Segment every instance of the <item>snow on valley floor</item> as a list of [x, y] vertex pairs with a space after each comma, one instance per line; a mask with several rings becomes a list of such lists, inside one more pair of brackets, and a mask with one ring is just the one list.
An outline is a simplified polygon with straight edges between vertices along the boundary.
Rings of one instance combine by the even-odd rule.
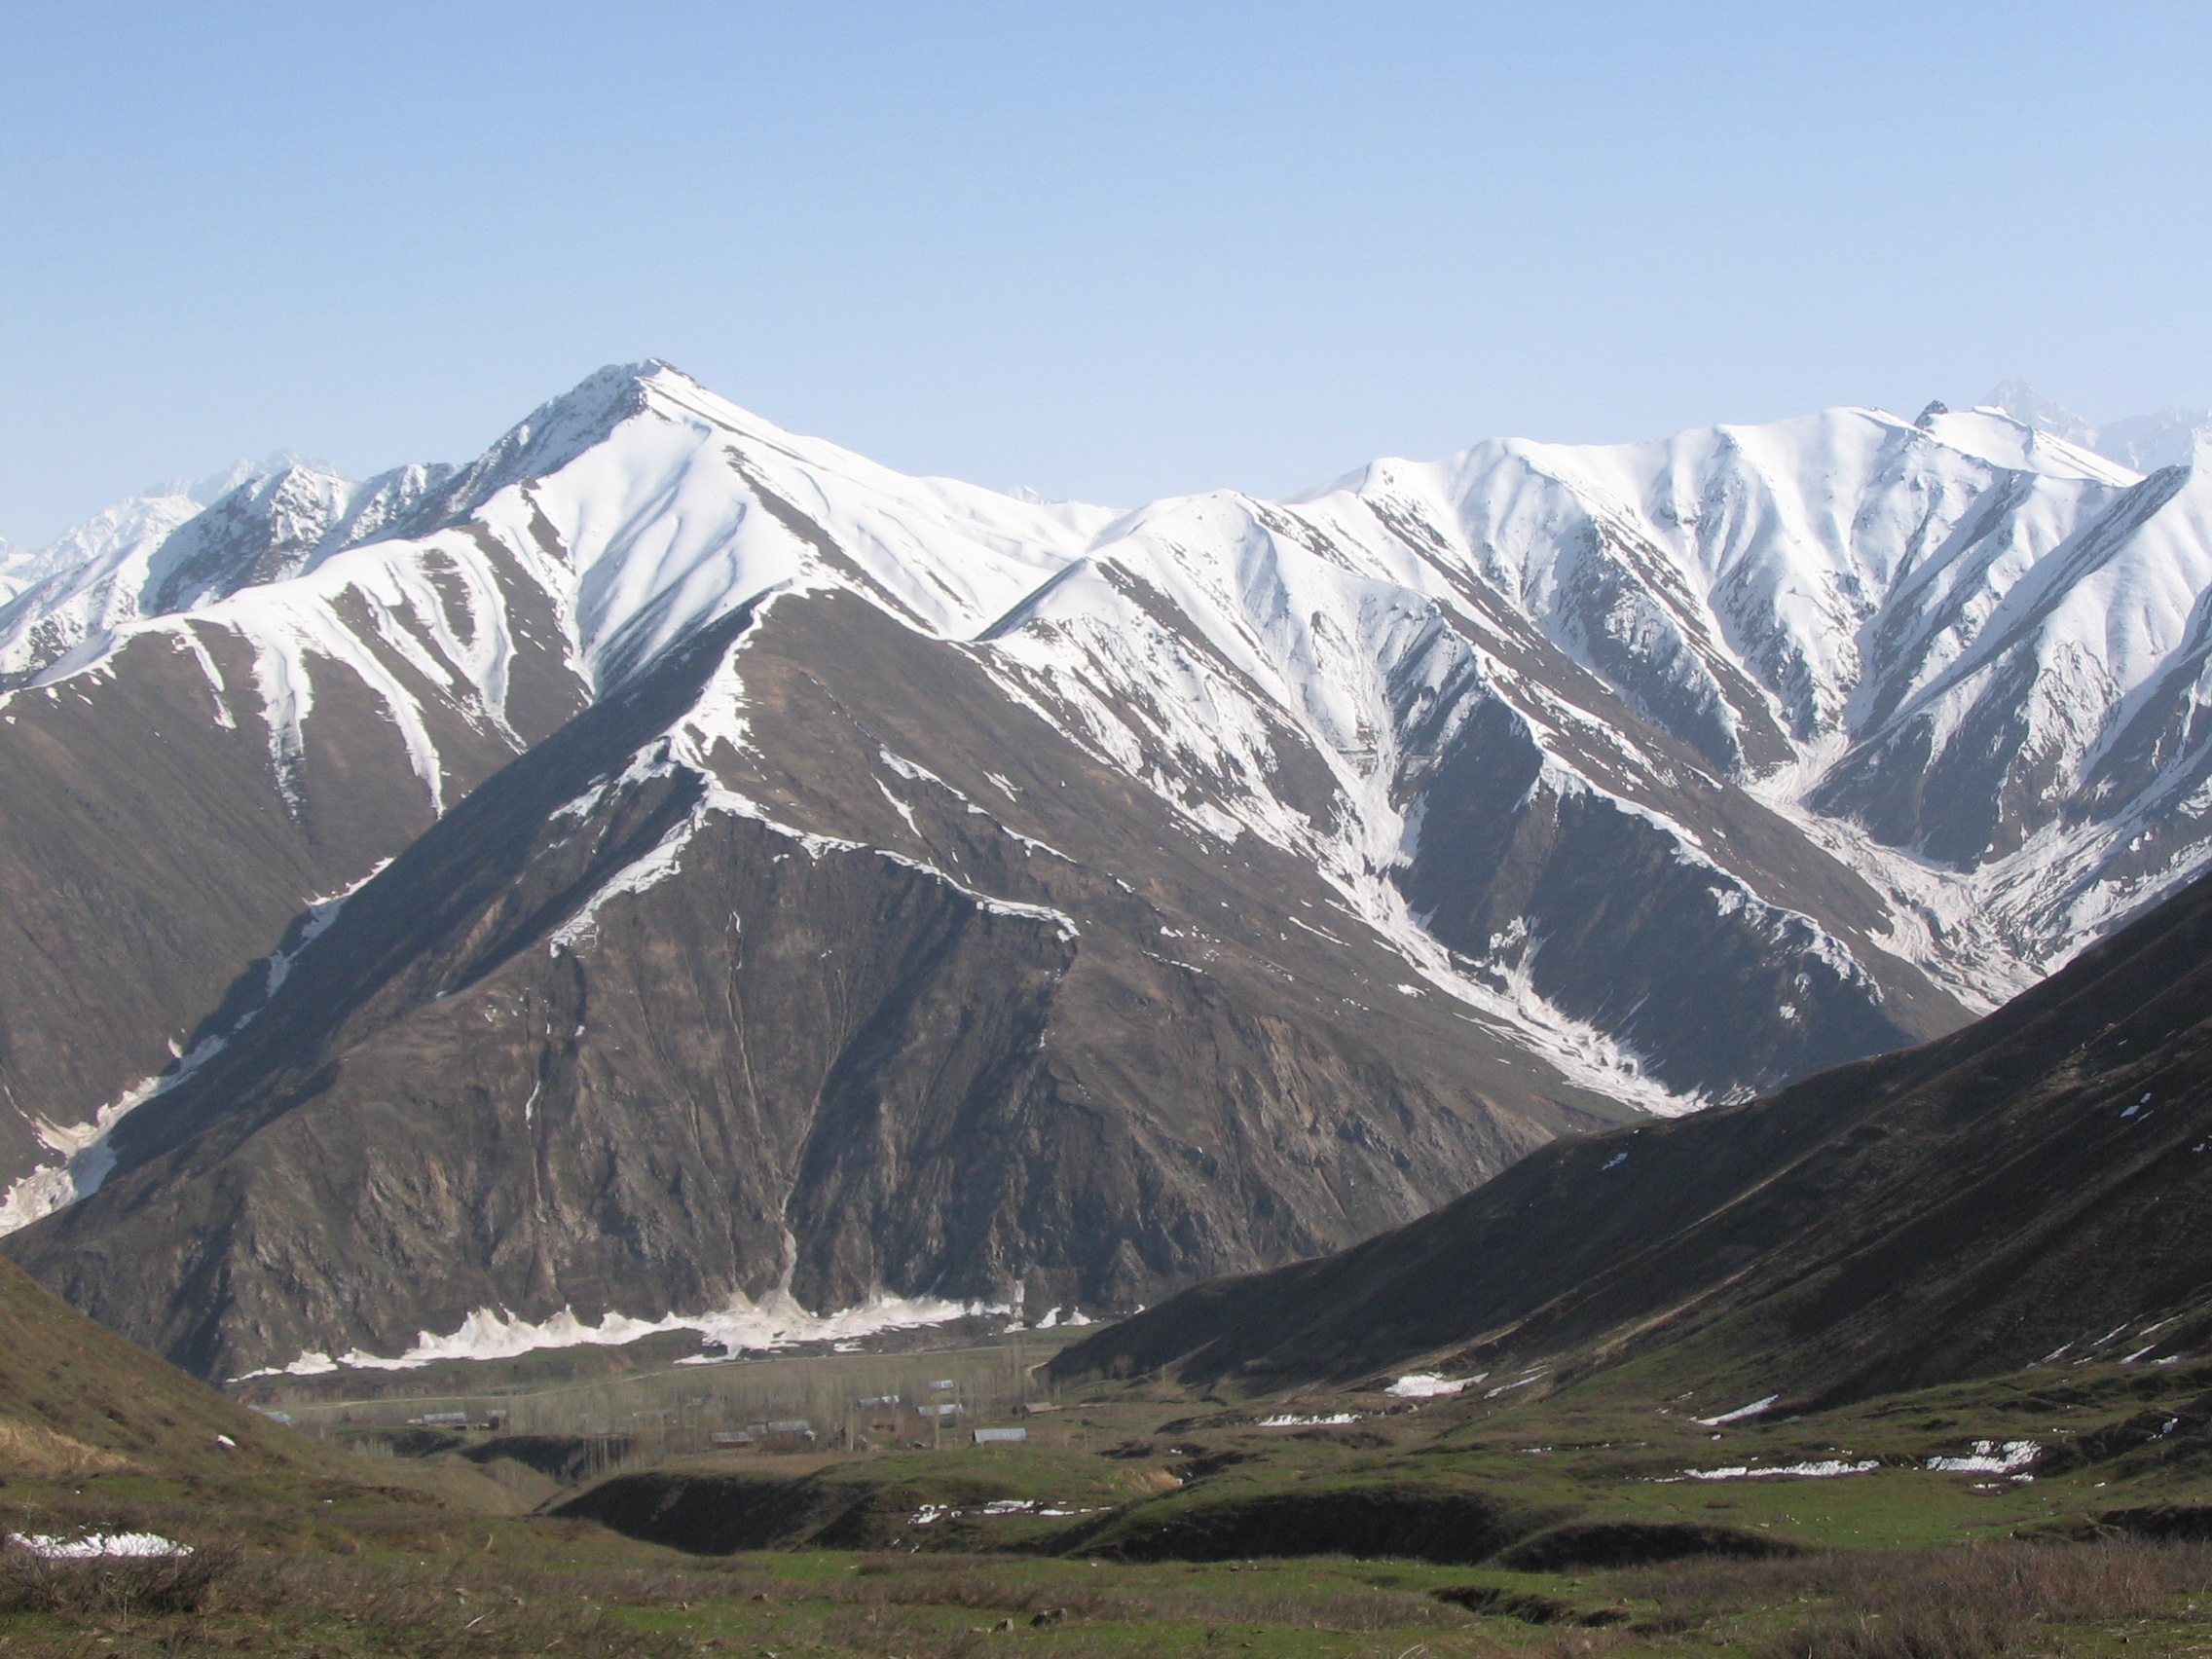
[[[783, 1290], [756, 1304], [740, 1296], [723, 1309], [696, 1315], [669, 1314], [649, 1321], [611, 1311], [593, 1325], [568, 1309], [535, 1323], [499, 1309], [479, 1309], [449, 1336], [421, 1332], [415, 1345], [396, 1356], [382, 1356], [355, 1349], [341, 1355], [310, 1350], [285, 1365], [248, 1372], [235, 1382], [283, 1376], [312, 1377], [348, 1369], [389, 1371], [413, 1369], [444, 1361], [512, 1359], [539, 1349], [587, 1346], [619, 1346], [667, 1332], [696, 1332], [704, 1346], [734, 1354], [744, 1350], [770, 1351], [818, 1343], [843, 1344], [892, 1332], [940, 1325], [964, 1318], [1016, 1316], [1016, 1309], [1009, 1304], [901, 1297], [882, 1291], [848, 1309], [821, 1315], [806, 1309]], [[1094, 1322], [1076, 1308], [1053, 1307], [1032, 1325], [1009, 1324], [1007, 1331], [1078, 1327]], [[677, 1363], [708, 1366], [721, 1362], [721, 1355], [702, 1353]]]

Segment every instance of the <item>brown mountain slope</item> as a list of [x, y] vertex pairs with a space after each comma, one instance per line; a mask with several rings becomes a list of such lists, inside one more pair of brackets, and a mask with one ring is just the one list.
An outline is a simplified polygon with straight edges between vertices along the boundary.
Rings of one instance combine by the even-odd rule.
[[1658, 1364], [1706, 1385], [1809, 1403], [1918, 1385], [2089, 1351], [2165, 1357], [2212, 1339], [2212, 883], [2198, 883], [1974, 1026], [1914, 1050], [1835, 1069], [1745, 1107], [1554, 1144], [1434, 1214], [1336, 1256], [1198, 1287], [1067, 1350], [1053, 1362], [1058, 1378], [1156, 1373], [1251, 1390], [1433, 1365], [1456, 1373], [1548, 1366], [1557, 1379], [1625, 1362]]
[[[525, 1319], [692, 1316], [788, 1296], [822, 1313], [880, 1292], [1049, 1308], [1126, 1309], [1203, 1276], [1341, 1245], [1414, 1216], [1560, 1132], [1621, 1117], [1620, 1106], [1530, 1062], [1512, 1033], [1418, 992], [1405, 960], [1345, 911], [1315, 872], [1254, 838], [1216, 840], [997, 691], [962, 647], [925, 640], [850, 594], [793, 596], [717, 625], [478, 788], [352, 900], [229, 1047], [116, 1130], [117, 1168], [97, 1194], [8, 1239], [8, 1251], [82, 1309], [202, 1375], [221, 1378], [316, 1353], [397, 1355], [486, 1311]], [[741, 698], [747, 743], [694, 747], [699, 707]]]

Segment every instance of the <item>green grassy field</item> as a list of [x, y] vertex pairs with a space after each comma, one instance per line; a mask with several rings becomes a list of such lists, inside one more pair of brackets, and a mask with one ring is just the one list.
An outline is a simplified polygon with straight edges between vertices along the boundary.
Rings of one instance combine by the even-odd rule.
[[[1704, 1423], [1750, 1402], [1658, 1394], [1669, 1382], [1624, 1369], [1556, 1392], [1507, 1377], [1428, 1401], [1346, 1392], [1234, 1406], [1124, 1387], [1062, 1398], [1026, 1444], [674, 1456], [638, 1461], [529, 1512], [494, 1480], [497, 1434], [426, 1436], [424, 1456], [339, 1459], [313, 1482], [95, 1472], [0, 1485], [0, 1524], [13, 1533], [145, 1529], [195, 1544], [203, 1582], [175, 1584], [176, 1567], [40, 1564], [10, 1548], [0, 1561], [0, 1652], [85, 1655], [260, 1651], [309, 1655], [736, 1652], [759, 1659], [941, 1659], [991, 1653], [1383, 1659], [1573, 1653], [1972, 1659], [1984, 1654], [2212, 1653], [2212, 1367], [2102, 1365], [2053, 1368], [1865, 1402], [1795, 1420]], [[1976, 1442], [2036, 1444], [2032, 1466], [1942, 1470], [1929, 1460], [1973, 1456]], [[811, 1382], [855, 1388], [881, 1374], [870, 1355]], [[1355, 1418], [1266, 1427], [1268, 1417]]]

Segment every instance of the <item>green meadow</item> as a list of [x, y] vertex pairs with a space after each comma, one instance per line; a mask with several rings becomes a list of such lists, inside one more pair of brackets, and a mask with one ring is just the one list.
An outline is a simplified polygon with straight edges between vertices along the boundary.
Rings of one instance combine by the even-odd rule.
[[[331, 1424], [288, 1429], [309, 1456], [271, 1474], [88, 1472], [0, 1485], [0, 1519], [14, 1534], [144, 1530], [193, 1544], [196, 1555], [171, 1561], [69, 1563], [0, 1550], [0, 1650], [10, 1654], [744, 1654], [758, 1659], [941, 1659], [997, 1653], [1381, 1659], [1487, 1654], [1850, 1655], [1918, 1659], [2212, 1651], [2212, 1365], [2048, 1367], [1793, 1417], [1709, 1423], [1751, 1402], [1703, 1399], [1624, 1368], [1567, 1387], [1507, 1378], [1423, 1400], [1362, 1390], [1236, 1403], [1135, 1385], [994, 1404], [1032, 1432], [1022, 1444], [977, 1445], [948, 1430], [927, 1444], [866, 1425], [803, 1452], [668, 1451], [641, 1440], [580, 1480], [500, 1478], [591, 1435], [553, 1433], [549, 1401], [506, 1392], [499, 1426], [426, 1430], [339, 1419], [426, 1414], [424, 1395], [325, 1404]], [[679, 1387], [765, 1407], [803, 1385], [819, 1399], [882, 1398], [886, 1356], [839, 1354], [741, 1377], [745, 1364], [591, 1382], [595, 1415]], [[964, 1359], [909, 1354], [895, 1363], [980, 1383], [1007, 1375], [1004, 1357], [986, 1348]]]

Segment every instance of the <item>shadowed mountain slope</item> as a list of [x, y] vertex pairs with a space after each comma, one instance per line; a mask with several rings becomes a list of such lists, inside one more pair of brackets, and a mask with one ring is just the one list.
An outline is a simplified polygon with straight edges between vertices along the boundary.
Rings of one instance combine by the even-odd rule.
[[1809, 1405], [2069, 1357], [2175, 1355], [2212, 1339], [2212, 881], [2198, 883], [1974, 1026], [1912, 1051], [1838, 1068], [1750, 1105], [1553, 1144], [1433, 1215], [1332, 1257], [1198, 1287], [1068, 1349], [1052, 1363], [1058, 1378], [1155, 1374], [1253, 1391], [1414, 1368], [1562, 1380], [1624, 1362], [1662, 1367], [1711, 1398], [1730, 1392]]

